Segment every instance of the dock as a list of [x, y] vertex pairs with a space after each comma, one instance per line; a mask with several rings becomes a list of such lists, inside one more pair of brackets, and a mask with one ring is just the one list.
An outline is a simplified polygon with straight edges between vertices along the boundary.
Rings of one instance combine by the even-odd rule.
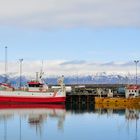
[[98, 96], [107, 97], [109, 90], [112, 92], [114, 97], [119, 97], [117, 96], [121, 97], [125, 95], [123, 94], [118, 93], [118, 88], [127, 86], [124, 84], [89, 84], [85, 85], [81, 84], [82, 85], [66, 85], [67, 87], [71, 86], [71, 92], [68, 92], [66, 96], [66, 102], [82, 103], [80, 102], [85, 103], [90, 102], [91, 104], [91, 102], [95, 103], [95, 97], [100, 97]]

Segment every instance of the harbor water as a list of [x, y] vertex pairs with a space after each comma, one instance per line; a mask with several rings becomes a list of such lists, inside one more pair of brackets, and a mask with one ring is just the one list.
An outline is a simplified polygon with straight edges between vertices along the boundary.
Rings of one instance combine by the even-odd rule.
[[140, 109], [139, 107], [125, 108], [114, 107], [116, 108], [107, 107], [105, 108], [97, 107], [93, 104], [69, 104], [67, 105], [0, 105], [0, 140], [79, 140], [119, 140], [140, 140]]

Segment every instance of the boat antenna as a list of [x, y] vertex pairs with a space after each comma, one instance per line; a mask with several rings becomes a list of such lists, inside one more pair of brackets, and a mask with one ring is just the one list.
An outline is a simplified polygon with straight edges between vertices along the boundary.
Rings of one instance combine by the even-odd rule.
[[7, 83], [7, 71], [8, 67], [7, 66], [8, 62], [7, 55], [7, 51], [8, 47], [6, 45], [5, 48], [5, 83]]

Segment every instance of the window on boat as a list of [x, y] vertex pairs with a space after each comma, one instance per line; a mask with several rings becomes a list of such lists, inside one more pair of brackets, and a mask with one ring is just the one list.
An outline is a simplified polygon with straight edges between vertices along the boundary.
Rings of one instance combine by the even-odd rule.
[[29, 87], [43, 87], [43, 85], [41, 84], [29, 84]]

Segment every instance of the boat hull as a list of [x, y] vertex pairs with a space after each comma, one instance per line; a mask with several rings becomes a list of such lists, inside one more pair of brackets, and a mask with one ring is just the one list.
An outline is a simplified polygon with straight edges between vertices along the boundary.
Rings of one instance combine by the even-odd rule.
[[4, 102], [19, 103], [64, 103], [66, 99], [66, 97], [43, 97], [45, 98], [39, 97], [25, 97], [27, 96], [23, 97], [16, 97], [12, 96], [14, 97], [10, 96], [11, 97], [5, 96], [0, 96], [0, 102]]
[[0, 110], [7, 109], [9, 110], [12, 109], [10, 110], [15, 109], [64, 109], [65, 111], [65, 104], [45, 104], [41, 103], [43, 104], [33, 103], [0, 103]]

